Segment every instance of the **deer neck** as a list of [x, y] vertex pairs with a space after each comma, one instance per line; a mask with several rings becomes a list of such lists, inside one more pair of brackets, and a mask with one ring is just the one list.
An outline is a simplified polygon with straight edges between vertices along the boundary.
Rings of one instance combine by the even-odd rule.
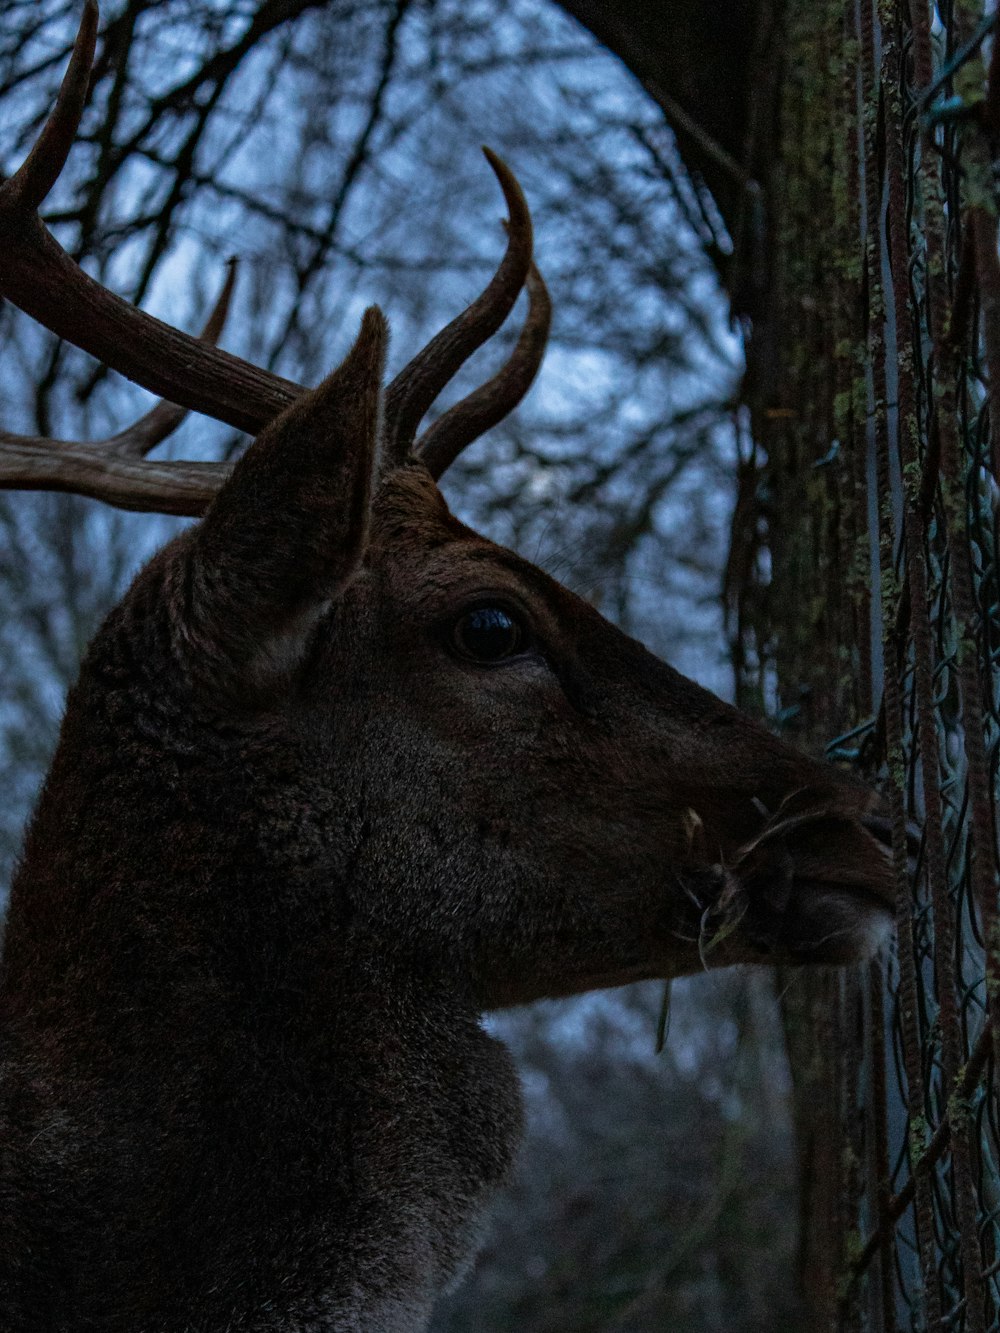
[[[356, 909], [356, 869], [365, 832], [362, 812], [346, 793], [306, 799], [291, 773], [283, 787], [255, 785], [252, 745], [224, 787], [183, 771], [182, 742], [121, 755], [122, 742], [102, 743], [89, 699], [69, 711], [60, 749], [28, 839], [6, 951], [0, 1023], [11, 1088], [31, 1082], [32, 1098], [0, 1108], [30, 1170], [58, 1182], [59, 1215], [35, 1211], [36, 1251], [42, 1255], [77, 1198], [101, 1221], [92, 1263], [106, 1266], [108, 1292], [120, 1237], [127, 1231], [146, 1254], [182, 1256], [201, 1301], [220, 1273], [235, 1275], [218, 1301], [274, 1300], [265, 1274], [301, 1299], [339, 1310], [345, 1272], [386, 1329], [422, 1327], [418, 1308], [458, 1274], [474, 1246], [485, 1202], [506, 1177], [521, 1124], [516, 1078], [505, 1050], [483, 1032], [471, 1000], [443, 970], [393, 958]], [[131, 1292], [128, 1299], [165, 1309], [179, 1299], [178, 1276], [166, 1273], [153, 1293]], [[396, 1276], [364, 1270], [376, 1237], [376, 1253], [402, 1255]]]

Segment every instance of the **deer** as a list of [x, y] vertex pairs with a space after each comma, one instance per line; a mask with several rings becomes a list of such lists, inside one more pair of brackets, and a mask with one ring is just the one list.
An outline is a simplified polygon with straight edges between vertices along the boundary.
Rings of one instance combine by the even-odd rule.
[[[534, 260], [530, 212], [511, 169], [487, 150], [508, 208], [506, 251], [486, 289], [384, 386], [387, 321], [371, 307], [345, 360], [314, 389], [295, 384], [218, 349], [231, 282], [199, 338], [167, 326], [95, 283], [62, 249], [38, 214], [76, 138], [98, 34], [97, 6], [88, 0], [60, 92], [33, 149], [0, 190], [0, 293], [28, 315], [163, 400], [133, 426], [100, 443], [0, 435], [0, 485], [77, 492], [121, 507], [196, 518], [143, 568], [86, 651], [12, 885], [0, 980], [0, 1327], [7, 1333], [305, 1333], [402, 1333], [425, 1328], [439, 1296], [457, 1284], [473, 1259], [492, 1200], [509, 1176], [522, 1124], [517, 1075], [507, 1050], [482, 1024], [490, 1010], [732, 964], [845, 965], [872, 956], [892, 929], [895, 882], [877, 795], [841, 770], [808, 756], [674, 670], [533, 564], [470, 530], [451, 514], [438, 484], [451, 461], [520, 402], [541, 364], [550, 318], [550, 297]], [[235, 465], [147, 457], [189, 409], [255, 437]], [[529, 310], [508, 363], [420, 432], [425, 415], [461, 365], [500, 328], [524, 290]]]

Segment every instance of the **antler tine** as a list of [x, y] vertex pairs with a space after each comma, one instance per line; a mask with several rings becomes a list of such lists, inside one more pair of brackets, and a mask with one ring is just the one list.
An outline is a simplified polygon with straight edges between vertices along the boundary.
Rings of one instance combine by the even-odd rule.
[[547, 287], [533, 262], [529, 267], [526, 284], [529, 297], [529, 309], [516, 345], [506, 363], [496, 375], [450, 408], [420, 437], [415, 450], [435, 479], [439, 479], [464, 449], [508, 415], [528, 392], [542, 363], [551, 321], [551, 303]]
[[94, 281], [69, 257], [44, 226], [36, 211], [63, 166], [85, 100], [97, 23], [95, 0], [87, 0], [74, 50], [56, 104], [35, 145], [18, 171], [0, 189], [0, 293], [39, 323], [157, 395], [254, 434], [304, 391], [302, 387], [175, 329], [129, 304]]
[[38, 209], [51, 190], [64, 166], [77, 133], [87, 96], [96, 43], [99, 14], [96, 0], [85, 0], [83, 12], [67, 70], [62, 81], [56, 102], [37, 141], [20, 167], [0, 188], [0, 201], [33, 212]]
[[507, 249], [490, 283], [479, 297], [423, 348], [394, 379], [386, 392], [386, 417], [385, 454], [390, 464], [402, 461], [410, 451], [419, 423], [440, 392], [468, 358], [501, 326], [512, 308], [526, 280], [532, 253], [532, 224], [529, 210], [520, 186], [511, 169], [486, 146], [482, 149], [503, 190], [509, 213], [509, 229]]
[[[134, 457], [143, 457], [176, 430], [188, 414], [188, 409], [162, 399], [147, 413], [127, 428], [103, 441], [100, 446], [104, 451]], [[200, 341], [213, 345], [217, 342], [224, 328], [235, 283], [238, 259], [231, 257], [227, 262], [227, 275], [214, 307], [198, 337]]]

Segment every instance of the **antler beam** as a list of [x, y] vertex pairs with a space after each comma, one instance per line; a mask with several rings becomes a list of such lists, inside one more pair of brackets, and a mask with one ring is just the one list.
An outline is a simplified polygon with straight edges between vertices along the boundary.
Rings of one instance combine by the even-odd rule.
[[[56, 490], [81, 494], [125, 509], [195, 516], [202, 513], [229, 472], [232, 465], [181, 460], [149, 461], [144, 456], [176, 430], [188, 413], [186, 408], [163, 400], [130, 426], [105, 440], [86, 443], [0, 431], [0, 489]], [[223, 331], [235, 280], [236, 262], [231, 260], [227, 277], [215, 305], [196, 342], [199, 346], [213, 344]]]
[[132, 459], [111, 455], [104, 457], [93, 447], [68, 441], [43, 441], [0, 431], [0, 488], [60, 491], [84, 495], [126, 510], [193, 516], [203, 513], [230, 471], [230, 464]]

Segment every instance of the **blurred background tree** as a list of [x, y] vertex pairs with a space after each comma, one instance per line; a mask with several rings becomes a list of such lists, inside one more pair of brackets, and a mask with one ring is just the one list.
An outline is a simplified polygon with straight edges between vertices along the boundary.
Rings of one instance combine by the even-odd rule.
[[[59, 240], [99, 280], [175, 324], [198, 328], [235, 252], [240, 278], [223, 345], [299, 381], [314, 382], [343, 354], [365, 304], [380, 302], [393, 326], [392, 372], [478, 290], [502, 246], [499, 196], [477, 148], [485, 140], [515, 167], [534, 210], [537, 258], [553, 293], [556, 319], [546, 365], [527, 403], [448, 475], [447, 496], [461, 517], [546, 567], [683, 670], [724, 694], [730, 691], [719, 594], [739, 455], [734, 400], [743, 360], [716, 277], [732, 246], [710, 195], [685, 172], [661, 109], [593, 36], [548, 0], [329, 0], [108, 0], [84, 130], [46, 211]], [[675, 984], [666, 1051], [655, 1054], [659, 987], [542, 1006], [496, 1020], [524, 1070], [530, 1128], [520, 1172], [472, 1278], [439, 1314], [438, 1330], [796, 1329], [793, 1173], [783, 1043], [768, 990], [751, 977], [723, 976]], [[140, 562], [174, 530], [174, 520], [121, 514], [72, 496], [0, 494], [0, 668], [5, 682], [0, 710], [0, 880], [5, 885], [81, 650]], [[3, 308], [2, 426], [75, 438], [108, 434], [147, 407], [143, 394]], [[21, 159], [49, 108], [75, 30], [76, 6], [63, 0], [1, 0], [0, 165], [8, 173]], [[191, 418], [166, 447], [194, 458], [227, 456], [246, 442], [222, 426]], [[469, 364], [454, 393], [484, 378], [506, 352], [503, 337]]]

